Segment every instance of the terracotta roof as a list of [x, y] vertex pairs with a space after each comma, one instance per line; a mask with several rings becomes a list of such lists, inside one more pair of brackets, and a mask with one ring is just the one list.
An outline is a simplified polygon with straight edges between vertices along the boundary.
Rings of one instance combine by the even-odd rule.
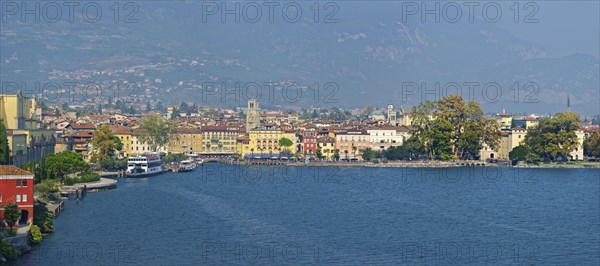
[[195, 128], [180, 128], [176, 129], [176, 132], [180, 134], [200, 134], [202, 133], [201, 129]]
[[33, 175], [33, 174], [25, 170], [24, 170], [12, 165], [0, 165], [0, 175]]
[[93, 133], [92, 131], [87, 131], [88, 130], [84, 131], [80, 131], [76, 133], [70, 135], [73, 137], [92, 137]]
[[238, 127], [232, 126], [202, 126], [201, 129], [203, 132], [208, 131], [227, 132], [239, 132], [240, 129]]
[[78, 124], [72, 123], [71, 126], [74, 129], [94, 129], [96, 128], [93, 124], [89, 123], [84, 123]]
[[133, 129], [129, 128], [130, 127], [116, 126], [110, 126], [111, 133], [115, 135], [129, 135], [133, 134]]

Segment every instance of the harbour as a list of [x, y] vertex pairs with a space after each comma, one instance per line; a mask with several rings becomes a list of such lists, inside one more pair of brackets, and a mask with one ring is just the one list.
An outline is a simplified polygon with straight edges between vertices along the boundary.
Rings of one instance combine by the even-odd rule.
[[[118, 188], [100, 193], [91, 193], [82, 201], [67, 200], [65, 210], [55, 221], [56, 233], [51, 235], [39, 246], [17, 260], [15, 265], [28, 264], [50, 265], [113, 264], [151, 265], [178, 264], [315, 264], [353, 265], [367, 263], [386, 265], [431, 263], [436, 264], [596, 264], [600, 261], [598, 243], [600, 239], [599, 196], [600, 182], [595, 169], [522, 169], [502, 167], [414, 168], [291, 167], [239, 165], [209, 163], [191, 172], [166, 173], [148, 178], [118, 179]], [[66, 256], [69, 247], [73, 247], [73, 257]], [[445, 253], [445, 249], [462, 254]]]

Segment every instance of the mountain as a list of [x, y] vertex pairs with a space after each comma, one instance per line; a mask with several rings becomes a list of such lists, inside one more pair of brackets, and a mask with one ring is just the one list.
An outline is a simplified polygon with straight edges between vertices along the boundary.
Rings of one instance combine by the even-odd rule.
[[[327, 8], [320, 2], [318, 22], [315, 22], [314, 3], [300, 2], [302, 16], [297, 23], [288, 22], [281, 13], [274, 12], [274, 22], [269, 21], [266, 7], [262, 6], [263, 13], [257, 23], [247, 22], [253, 16], [252, 9], [236, 23], [233, 15], [227, 15], [225, 24], [221, 20], [222, 14], [210, 15], [203, 19], [202, 12], [208, 5], [193, 1], [151, 1], [138, 3], [140, 9], [131, 16], [138, 22], [124, 23], [126, 13], [123, 8], [118, 24], [114, 22], [109, 3], [103, 4], [104, 17], [97, 23], [84, 22], [79, 16], [72, 24], [66, 21], [54, 23], [22, 23], [17, 17], [9, 18], [0, 27], [0, 78], [5, 82], [15, 82], [83, 80], [101, 83], [117, 80], [145, 83], [156, 87], [158, 96], [173, 103], [185, 100], [213, 104], [223, 104], [219, 97], [203, 98], [202, 88], [206, 88], [206, 82], [224, 83], [230, 90], [237, 81], [243, 85], [261, 84], [264, 106], [283, 104], [287, 106], [384, 106], [389, 101], [407, 108], [423, 100], [430, 100], [456, 92], [455, 85], [460, 85], [463, 97], [480, 101], [485, 111], [498, 112], [504, 108], [515, 113], [531, 112], [544, 113], [566, 110], [566, 94], [570, 95], [572, 110], [586, 114], [599, 113], [599, 58], [579, 53], [562, 57], [553, 56], [540, 45], [521, 40], [491, 23], [477, 19], [473, 22], [464, 19], [454, 23], [427, 21], [423, 23], [418, 16], [402, 17], [402, 4], [394, 2], [338, 2]], [[295, 90], [282, 90], [281, 86], [294, 82], [312, 89], [306, 89], [298, 102], [293, 101]], [[270, 101], [265, 82], [277, 82], [275, 93]], [[241, 101], [232, 103], [225, 99], [226, 105], [242, 106]], [[315, 83], [319, 84], [319, 96], [315, 96]], [[281, 92], [287, 92], [293, 96], [283, 97]], [[328, 23], [323, 22], [327, 15], [331, 15]], [[467, 84], [475, 84], [470, 92]], [[92, 71], [90, 75], [81, 75], [86, 71]]]

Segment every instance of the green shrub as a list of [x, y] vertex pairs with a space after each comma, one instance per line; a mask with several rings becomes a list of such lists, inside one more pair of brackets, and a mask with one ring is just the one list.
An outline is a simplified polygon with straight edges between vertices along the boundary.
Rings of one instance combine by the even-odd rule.
[[18, 252], [13, 248], [11, 244], [5, 241], [1, 240], [0, 241], [0, 256], [1, 256], [8, 260], [13, 260], [17, 258], [18, 254]]
[[35, 204], [34, 207], [34, 213], [33, 224], [39, 228], [40, 228], [42, 233], [49, 233], [53, 231], [53, 216], [48, 210], [45, 205], [41, 204]]
[[35, 191], [39, 192], [42, 198], [47, 198], [49, 194], [55, 193], [59, 191], [59, 189], [57, 185], [57, 181], [51, 180], [45, 179], [47, 180], [44, 180], [40, 183], [35, 185]]
[[111, 159], [101, 161], [100, 164], [102, 169], [108, 171], [123, 170], [127, 168], [127, 158], [121, 159], [109, 158]]
[[70, 178], [65, 178], [63, 183], [68, 186], [80, 183], [92, 182], [99, 181], [101, 177], [99, 174], [95, 173], [86, 173], [79, 176], [80, 177]]
[[34, 244], [38, 244], [41, 242], [42, 238], [42, 234], [40, 229], [41, 228], [36, 225], [32, 225], [30, 229], [30, 233], [29, 236], [30, 242]]
[[45, 233], [49, 233], [53, 232], [53, 219], [54, 215], [50, 213], [48, 213], [48, 215], [45, 220], [42, 227], [41, 227], [43, 232]]

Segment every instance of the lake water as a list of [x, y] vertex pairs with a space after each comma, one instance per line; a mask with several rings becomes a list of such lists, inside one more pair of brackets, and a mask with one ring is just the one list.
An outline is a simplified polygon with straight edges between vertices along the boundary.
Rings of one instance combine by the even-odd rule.
[[17, 261], [18, 265], [71, 265], [94, 264], [161, 265], [200, 264], [204, 265], [287, 264], [387, 265], [410, 264], [553, 264], [598, 265], [600, 261], [600, 171], [596, 169], [521, 169], [474, 167], [435, 169], [304, 167], [254, 167], [217, 164], [205, 164], [191, 173], [170, 173], [143, 179], [121, 179], [116, 190], [90, 194], [82, 201], [69, 201], [63, 214], [55, 220], [55, 233], [44, 239], [41, 245]]

